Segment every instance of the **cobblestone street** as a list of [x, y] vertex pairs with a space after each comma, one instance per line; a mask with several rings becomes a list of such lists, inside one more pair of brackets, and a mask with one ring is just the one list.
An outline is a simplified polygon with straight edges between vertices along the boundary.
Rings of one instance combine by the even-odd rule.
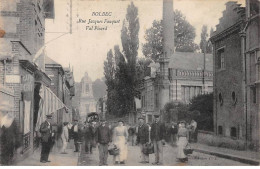
[[[189, 161], [186, 163], [181, 163], [176, 160], [177, 148], [178, 147], [173, 147], [167, 144], [168, 145], [165, 145], [163, 150], [164, 156], [164, 166], [185, 166], [183, 165], [192, 166], [205, 166], [209, 165], [214, 166], [224, 166], [222, 165], [231, 166], [237, 166], [241, 165], [245, 166], [246, 164], [214, 156], [196, 152], [193, 152], [193, 154], [189, 156]], [[128, 160], [125, 165], [128, 166], [147, 166], [152, 165], [152, 162], [154, 162], [154, 154], [150, 155], [149, 158], [149, 164], [145, 164], [139, 163], [140, 159], [140, 150], [138, 146], [128, 146]], [[93, 152], [93, 154], [86, 154], [83, 149], [82, 149], [81, 155], [78, 160], [78, 165], [81, 166], [97, 166], [99, 163], [98, 149], [96, 147]], [[113, 166], [113, 156], [109, 155], [108, 158], [108, 164], [109, 166]], [[115, 164], [118, 165], [123, 165], [121, 164]]]

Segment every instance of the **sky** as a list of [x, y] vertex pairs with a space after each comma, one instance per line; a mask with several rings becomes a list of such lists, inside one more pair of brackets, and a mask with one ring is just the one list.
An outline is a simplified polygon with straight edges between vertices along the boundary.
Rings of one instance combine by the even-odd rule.
[[[130, 0], [72, 0], [72, 33], [70, 33], [70, 0], [55, 0], [55, 19], [46, 19], [45, 26], [46, 35], [45, 36], [46, 49], [45, 51], [48, 56], [63, 66], [73, 68], [74, 76], [76, 82], [79, 82], [86, 71], [93, 81], [104, 76], [103, 73], [103, 64], [109, 50], [114, 48], [115, 45], [119, 45], [121, 50], [121, 30], [124, 18], [125, 19], [127, 7], [131, 2]], [[196, 33], [195, 43], [199, 44], [202, 25], [208, 25], [208, 30], [212, 27], [215, 31], [215, 26], [219, 23], [219, 19], [225, 9], [225, 3], [230, 0], [173, 0], [174, 10], [179, 10], [185, 15], [187, 20], [195, 27]], [[158, 20], [162, 19], [162, 0], [133, 0], [135, 6], [137, 6], [140, 25], [139, 36], [139, 46], [138, 57], [143, 57], [142, 50], [142, 44], [145, 42], [144, 37], [146, 29], [151, 28], [153, 20]], [[238, 2], [244, 6], [246, 0], [238, 0]], [[108, 15], [106, 16], [98, 16], [100, 15]], [[107, 29], [105, 30], [98, 30], [100, 29]]]

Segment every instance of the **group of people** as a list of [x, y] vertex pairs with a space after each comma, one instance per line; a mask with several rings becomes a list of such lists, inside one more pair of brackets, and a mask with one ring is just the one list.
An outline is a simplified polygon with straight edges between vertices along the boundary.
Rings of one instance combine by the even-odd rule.
[[[165, 124], [160, 121], [160, 115], [154, 115], [154, 121], [151, 125], [145, 123], [145, 119], [142, 117], [138, 117], [138, 126], [134, 127], [127, 127], [123, 120], [119, 120], [114, 128], [104, 120], [101, 120], [99, 126], [95, 121], [91, 122], [87, 122], [83, 125], [79, 125], [78, 120], [75, 120], [73, 125], [67, 122], [63, 123], [61, 138], [63, 144], [61, 152], [66, 154], [67, 144], [71, 138], [74, 139], [75, 151], [73, 152], [79, 152], [79, 144], [84, 142], [86, 153], [92, 154], [92, 149], [97, 145], [99, 152], [99, 166], [107, 165], [108, 154], [108, 150], [113, 147], [119, 148], [119, 153], [113, 156], [114, 164], [125, 164], [127, 160], [128, 148], [128, 140], [131, 145], [138, 145], [140, 148], [140, 163], [149, 163], [149, 153], [143, 150], [149, 145], [153, 145], [155, 160], [152, 164], [155, 165], [163, 165], [163, 147], [164, 147], [167, 134]], [[197, 141], [197, 124], [193, 119], [188, 126], [185, 121], [181, 121], [178, 125], [172, 124], [172, 129], [178, 148], [177, 159], [185, 163], [188, 159], [184, 151], [188, 143], [188, 142]], [[41, 163], [50, 162], [48, 158], [50, 150], [50, 144], [53, 133], [52, 130], [51, 120], [52, 116], [48, 114], [46, 121], [41, 125], [40, 129], [42, 140]]]
[[[46, 119], [41, 125], [39, 130], [40, 134], [41, 142], [42, 147], [41, 152], [40, 162], [44, 163], [51, 162], [48, 158], [52, 147], [54, 143], [55, 137], [55, 131], [53, 128], [52, 115], [50, 114], [51, 115], [46, 115]], [[75, 120], [73, 126], [72, 124], [68, 122], [64, 122], [63, 124], [61, 133], [60, 138], [62, 140], [62, 144], [61, 153], [63, 154], [67, 154], [66, 149], [67, 151], [67, 146], [70, 139], [72, 138], [74, 139], [75, 149], [76, 149], [75, 152], [79, 152], [79, 137], [80, 139], [79, 133], [79, 129], [77, 120]]]

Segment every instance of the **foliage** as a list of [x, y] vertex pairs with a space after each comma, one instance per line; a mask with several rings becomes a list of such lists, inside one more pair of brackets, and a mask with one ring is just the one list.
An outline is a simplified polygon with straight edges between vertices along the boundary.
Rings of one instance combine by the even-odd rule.
[[[148, 67], [152, 61], [151, 59], [147, 58], [138, 58], [136, 66], [136, 84], [138, 84], [142, 83], [142, 82], [145, 77], [150, 75], [151, 69]], [[139, 95], [136, 96], [140, 97]]]
[[200, 95], [196, 97], [191, 100], [191, 104], [186, 104], [175, 102], [168, 102], [164, 107], [164, 113], [165, 111], [164, 118], [166, 122], [174, 121], [173, 120], [176, 115], [178, 120], [179, 121], [184, 120], [189, 123], [193, 118], [197, 123], [198, 129], [204, 130], [207, 131], [213, 131], [213, 95], [212, 93], [210, 94]]
[[162, 26], [162, 21], [158, 21], [154, 20], [151, 28], [147, 29], [146, 31], [145, 38], [146, 42], [142, 47], [142, 51], [145, 57], [148, 58], [149, 58], [155, 61], [162, 56], [163, 52], [163, 36], [162, 31], [163, 33]]
[[[180, 11], [176, 10], [174, 12], [174, 34], [175, 50], [178, 52], [193, 52], [199, 49], [198, 45], [194, 43], [195, 36], [196, 36], [195, 32], [195, 28], [187, 21], [185, 17]], [[145, 37], [146, 43], [142, 45], [142, 51], [145, 56], [145, 57], [150, 58], [155, 61], [163, 54], [163, 26], [162, 21], [158, 21], [154, 20], [152, 27], [146, 30]]]
[[134, 98], [136, 94], [136, 89], [137, 85], [136, 80], [136, 63], [138, 52], [139, 44], [139, 40], [138, 36], [140, 27], [139, 23], [138, 12], [138, 8], [131, 2], [127, 9], [126, 19], [124, 20], [121, 32], [121, 37], [122, 47], [123, 47], [122, 51], [126, 60], [126, 66], [127, 70], [125, 75], [126, 77], [124, 82], [127, 84], [123, 90], [125, 93], [125, 103], [128, 107], [129, 106], [127, 111], [123, 112], [126, 113], [130, 113], [134, 108]]
[[114, 87], [115, 81], [114, 83], [115, 71], [115, 67], [113, 61], [113, 54], [111, 48], [107, 54], [107, 58], [105, 62], [104, 60], [104, 69], [105, 83], [107, 87], [107, 109], [108, 113], [113, 113], [115, 111], [115, 107], [113, 105], [116, 99], [115, 91]]
[[117, 108], [117, 112], [116, 114], [120, 116], [122, 115], [129, 110], [128, 97], [129, 99], [129, 93], [127, 92], [129, 89], [127, 82], [127, 65], [125, 61], [124, 55], [121, 52], [119, 48], [119, 46], [115, 46], [114, 49], [116, 66], [115, 75], [115, 83], [116, 97], [117, 99], [115, 103], [114, 104]]
[[209, 131], [213, 131], [213, 93], [210, 94], [200, 95], [192, 99], [189, 108], [190, 111], [195, 112], [199, 112], [199, 115], [194, 115], [194, 113], [192, 118], [198, 123], [198, 128], [204, 130]]
[[[203, 25], [201, 35], [200, 48], [202, 52], [203, 54], [205, 49], [206, 54], [207, 53], [212, 53], [212, 45], [210, 41], [209, 40], [208, 34], [208, 30], [206, 25]], [[210, 34], [211, 36], [213, 32], [213, 28], [211, 28]]]
[[[168, 122], [173, 121], [174, 117], [177, 117], [178, 122], [179, 121], [181, 120], [190, 121], [190, 117], [189, 106], [185, 104], [177, 102], [169, 102], [165, 104], [164, 109], [165, 114], [164, 115], [164, 119]], [[175, 111], [172, 111], [173, 110]]]
[[133, 111], [134, 105], [134, 98], [137, 94], [136, 89], [137, 84], [136, 69], [136, 63], [139, 45], [139, 41], [138, 37], [139, 31], [139, 25], [138, 10], [136, 6], [131, 2], [127, 9], [126, 19], [124, 20], [121, 32], [122, 52], [120, 50], [118, 45], [114, 46], [114, 57], [111, 49], [108, 53], [107, 59], [104, 63], [104, 70], [105, 80], [107, 87], [107, 107], [108, 113], [119, 116], [124, 116], [122, 115], [128, 114]]

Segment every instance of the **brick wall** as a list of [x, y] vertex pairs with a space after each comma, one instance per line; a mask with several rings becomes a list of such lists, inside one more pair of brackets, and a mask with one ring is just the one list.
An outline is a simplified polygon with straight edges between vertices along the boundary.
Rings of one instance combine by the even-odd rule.
[[[243, 99], [242, 78], [243, 80], [242, 65], [241, 40], [239, 34], [239, 29], [234, 32], [215, 42], [214, 51], [215, 74], [215, 79], [214, 83], [215, 89], [215, 96], [216, 104], [214, 104], [214, 111], [217, 116], [215, 120], [217, 120], [217, 127], [222, 125], [223, 131], [223, 135], [229, 137], [231, 133], [231, 127], [236, 128], [236, 132], [237, 138], [242, 139], [245, 137], [245, 123], [244, 118]], [[217, 64], [218, 64], [218, 49], [222, 48], [224, 49], [224, 59], [225, 65], [224, 69], [220, 69]], [[235, 92], [235, 97], [236, 101], [233, 100], [232, 96], [232, 92]], [[223, 105], [219, 98], [221, 94], [223, 99]]]
[[31, 60], [40, 47], [44, 44], [45, 21], [43, 9], [43, 0], [27, 0], [11, 1], [1, 0], [0, 3], [1, 4], [0, 25], [6, 32], [4, 38], [12, 38], [19, 39], [23, 44], [33, 55], [28, 57], [27, 59]]

